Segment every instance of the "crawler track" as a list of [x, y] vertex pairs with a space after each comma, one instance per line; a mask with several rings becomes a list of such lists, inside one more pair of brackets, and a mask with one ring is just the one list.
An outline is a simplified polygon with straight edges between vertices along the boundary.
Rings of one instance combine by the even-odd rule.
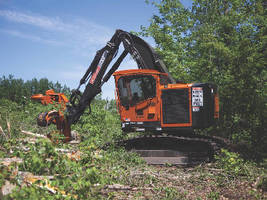
[[117, 142], [117, 146], [123, 146], [127, 151], [135, 152], [141, 156], [149, 164], [160, 165], [169, 164], [176, 165], [189, 166], [199, 164], [205, 162], [209, 162], [213, 160], [215, 154], [222, 148], [228, 148], [230, 143], [226, 140], [218, 137], [205, 136], [199, 135], [195, 135], [179, 136], [171, 134], [165, 135], [154, 135], [137, 137]]

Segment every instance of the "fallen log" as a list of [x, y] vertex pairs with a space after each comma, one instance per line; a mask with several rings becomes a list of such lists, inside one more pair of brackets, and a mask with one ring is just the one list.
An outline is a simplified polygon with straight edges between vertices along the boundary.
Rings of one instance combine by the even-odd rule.
[[11, 157], [13, 158], [0, 158], [0, 164], [5, 166], [9, 166], [12, 162], [21, 163], [24, 161], [20, 158], [16, 157]]
[[47, 139], [49, 138], [43, 135], [34, 133], [27, 131], [21, 130], [21, 132], [29, 136], [37, 137], [42, 138], [47, 138]]
[[134, 187], [118, 184], [114, 184], [112, 185], [108, 185], [104, 187], [104, 189], [111, 190], [129, 190], [133, 191], [140, 190], [152, 190], [155, 188], [151, 187]]
[[[47, 136], [35, 133], [33, 133], [29, 131], [21, 130], [22, 134], [23, 132], [24, 134], [32, 137], [43, 138], [49, 139], [51, 141]], [[74, 140], [69, 141], [68, 143], [71, 144], [79, 144], [80, 142], [80, 138], [79, 140], [78, 136], [73, 137]], [[0, 134], [1, 132], [1, 125], [0, 127]], [[74, 136], [76, 133], [76, 135], [79, 134], [75, 132]], [[5, 132], [1, 133], [4, 134], [4, 133]], [[73, 134], [73, 131], [72, 132]]]

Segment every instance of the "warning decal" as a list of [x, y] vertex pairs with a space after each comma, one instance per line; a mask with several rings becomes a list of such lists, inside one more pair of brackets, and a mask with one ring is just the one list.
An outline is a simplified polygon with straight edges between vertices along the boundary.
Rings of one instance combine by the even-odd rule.
[[[194, 107], [198, 107], [203, 106], [203, 88], [199, 87], [193, 87], [192, 90], [192, 106]], [[199, 111], [199, 108], [198, 109]]]
[[94, 84], [96, 78], [98, 74], [101, 69], [104, 62], [107, 56], [108, 52], [108, 50], [105, 50], [102, 55], [96, 69], [91, 78], [89, 82], [90, 84]]
[[193, 112], [199, 112], [199, 107], [192, 107]]

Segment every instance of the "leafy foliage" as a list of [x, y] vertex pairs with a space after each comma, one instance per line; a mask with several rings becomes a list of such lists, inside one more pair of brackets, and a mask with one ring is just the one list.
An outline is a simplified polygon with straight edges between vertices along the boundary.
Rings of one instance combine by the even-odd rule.
[[245, 176], [249, 176], [249, 167], [251, 163], [246, 162], [236, 153], [227, 151], [226, 149], [221, 149], [221, 153], [220, 155], [216, 155], [217, 165], [220, 168], [224, 169], [228, 175], [232, 177], [236, 177], [241, 175]]
[[179, 0], [167, 0], [158, 2], [154, 0], [152, 3], [158, 10], [160, 14], [152, 16], [151, 23], [148, 27], [141, 27], [143, 36], [152, 36], [156, 43], [158, 51], [172, 74], [178, 79], [184, 81], [207, 82], [212, 82], [217, 84], [219, 88], [221, 109], [219, 125], [216, 131], [238, 143], [245, 143], [250, 150], [250, 157], [254, 157], [258, 154], [265, 156], [267, 140], [266, 132], [267, 116], [267, 75], [266, 46], [267, 42], [266, 33], [267, 27], [266, 4], [263, 0], [258, 1], [236, 0], [225, 1], [215, 0], [195, 0], [191, 8], [184, 8]]

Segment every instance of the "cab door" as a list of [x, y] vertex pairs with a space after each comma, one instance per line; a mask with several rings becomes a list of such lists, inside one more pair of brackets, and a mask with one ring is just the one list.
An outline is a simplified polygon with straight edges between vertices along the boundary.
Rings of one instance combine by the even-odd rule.
[[117, 82], [117, 89], [119, 101], [119, 109], [122, 121], [134, 123], [140, 122], [151, 121], [159, 121], [159, 115], [160, 111], [158, 110], [159, 106], [157, 106], [158, 102], [157, 96], [156, 79], [153, 75], [141, 75], [139, 74], [137, 75], [121, 76]]

